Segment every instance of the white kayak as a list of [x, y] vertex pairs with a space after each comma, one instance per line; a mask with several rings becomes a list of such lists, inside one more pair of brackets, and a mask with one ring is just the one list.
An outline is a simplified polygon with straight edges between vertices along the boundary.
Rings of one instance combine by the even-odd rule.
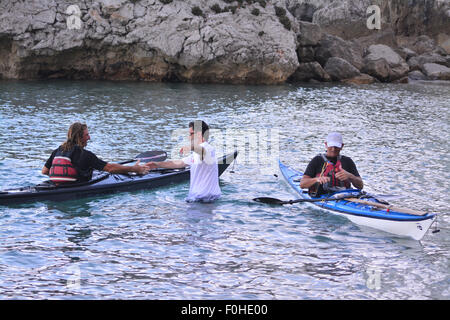
[[[421, 240], [437, 217], [435, 213], [424, 212], [392, 206], [380, 201], [379, 200], [356, 189], [343, 190], [333, 194], [328, 194], [315, 198], [311, 197], [308, 192], [301, 189], [299, 183], [303, 173], [287, 166], [280, 161], [279, 164], [280, 171], [288, 184], [302, 199], [316, 199], [311, 204], [338, 215], [344, 216], [356, 224], [370, 227], [400, 236], [410, 237], [416, 240]], [[319, 199], [329, 198], [334, 196], [338, 200], [328, 201], [320, 201]]]

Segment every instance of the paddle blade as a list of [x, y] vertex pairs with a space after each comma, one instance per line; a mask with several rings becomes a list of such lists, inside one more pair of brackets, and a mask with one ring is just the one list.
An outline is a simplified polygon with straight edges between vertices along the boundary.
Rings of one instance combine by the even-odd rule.
[[140, 160], [142, 162], [140, 163], [154, 162], [158, 162], [165, 161], [167, 158], [167, 153], [164, 151], [156, 150], [154, 151], [147, 151], [136, 156], [136, 160]]
[[257, 197], [259, 198], [254, 198], [253, 201], [268, 204], [276, 204], [280, 205], [285, 204], [285, 201], [283, 201], [279, 199], [268, 197]]

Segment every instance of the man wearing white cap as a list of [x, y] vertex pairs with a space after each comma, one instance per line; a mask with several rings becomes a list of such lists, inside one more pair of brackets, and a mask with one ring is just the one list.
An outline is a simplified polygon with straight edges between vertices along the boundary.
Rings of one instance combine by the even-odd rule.
[[308, 165], [300, 182], [300, 188], [309, 189], [309, 193], [314, 196], [342, 189], [351, 188], [351, 185], [358, 189], [363, 189], [363, 182], [353, 161], [350, 157], [339, 155], [344, 145], [342, 135], [336, 132], [332, 132], [328, 134], [325, 144], [326, 148], [326, 153], [315, 156]]

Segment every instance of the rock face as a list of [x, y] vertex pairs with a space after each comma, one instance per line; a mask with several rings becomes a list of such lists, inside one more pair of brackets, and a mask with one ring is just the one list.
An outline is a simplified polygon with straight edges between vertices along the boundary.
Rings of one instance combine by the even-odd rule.
[[[412, 78], [419, 78], [423, 77], [428, 80], [445, 78], [445, 73], [439, 68], [440, 72], [436, 71], [437, 66], [428, 68], [429, 73], [425, 72], [424, 64], [433, 63], [447, 67], [450, 59], [450, 1], [434, 0], [409, 1], [399, 0], [379, 0], [375, 2], [371, 0], [287, 0], [287, 5], [292, 14], [299, 20], [301, 30], [302, 24], [313, 25], [320, 29], [321, 33], [320, 41], [314, 47], [307, 47], [305, 43], [300, 43], [297, 52], [300, 61], [313, 62], [312, 51], [315, 58], [334, 81], [342, 81], [348, 83], [369, 83], [378, 81], [403, 83], [407, 82], [408, 75], [411, 71], [420, 70], [426, 74], [411, 73]], [[380, 10], [380, 30], [367, 28], [368, 18], [373, 12], [367, 9], [375, 3]], [[335, 58], [342, 59], [357, 69], [361, 74], [348, 79], [350, 67], [342, 61]], [[303, 81], [308, 81], [306, 74], [302, 71]]]
[[327, 60], [325, 67], [325, 71], [330, 75], [333, 80], [341, 80], [353, 78], [360, 75], [360, 71], [344, 59], [337, 57], [333, 57]]
[[320, 42], [320, 47], [316, 51], [316, 59], [323, 65], [325, 65], [327, 60], [333, 57], [338, 57], [343, 59], [352, 64], [355, 68], [360, 69], [363, 67], [363, 49], [358, 43], [346, 41], [338, 37], [335, 36], [325, 35]]
[[380, 8], [381, 28], [379, 32], [391, 30], [397, 35], [409, 37], [416, 39], [423, 34], [437, 40], [436, 44], [441, 46], [450, 39], [450, 2], [445, 0], [379, 0], [375, 1], [371, 0], [292, 0], [287, 3], [290, 10], [298, 18], [320, 25], [323, 32], [348, 40], [368, 36], [374, 36], [373, 32], [366, 27], [366, 21], [371, 14], [367, 14], [367, 8], [372, 5], [376, 5]]
[[[209, 1], [171, 1], [140, 0], [130, 1], [117, 0], [83, 1], [78, 0], [62, 1], [50, 0], [34, 1], [31, 5], [21, 1], [5, 0], [0, 3], [0, 51], [3, 57], [0, 66], [0, 74], [5, 78], [54, 78], [135, 79], [155, 81], [217, 82], [240, 83], [283, 83], [298, 67], [296, 48], [296, 29], [286, 30], [275, 13], [274, 5], [267, 3], [265, 9], [257, 3], [231, 11], [217, 13], [210, 9]], [[80, 10], [81, 29], [68, 29], [66, 9], [75, 4]], [[203, 13], [193, 12], [196, 5]], [[252, 14], [252, 9], [258, 9], [258, 15]], [[226, 3], [222, 2], [221, 9], [225, 8]]]
[[380, 9], [381, 29], [369, 29], [366, 23], [369, 16], [367, 8], [375, 3], [371, 0], [220, 0], [214, 1], [198, 0], [0, 0], [0, 78], [15, 79], [58, 78], [237, 83], [274, 84], [288, 81], [342, 81], [347, 83], [404, 82], [407, 77], [423, 77], [417, 71], [430, 80], [447, 78], [445, 68], [450, 68], [450, 0], [375, 0]]

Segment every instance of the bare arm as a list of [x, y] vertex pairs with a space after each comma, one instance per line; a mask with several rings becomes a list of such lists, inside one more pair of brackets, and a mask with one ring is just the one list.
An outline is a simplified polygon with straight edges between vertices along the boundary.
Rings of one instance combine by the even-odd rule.
[[354, 187], [358, 189], [363, 189], [363, 185], [364, 186], [362, 178], [357, 176], [342, 169], [340, 169], [342, 170], [335, 174], [337, 178], [342, 181], [349, 180]]
[[307, 175], [303, 175], [301, 180], [300, 183], [300, 187], [303, 189], [307, 189], [313, 186], [314, 184], [318, 183], [322, 184], [327, 182], [329, 181], [329, 177], [314, 177], [314, 178]]
[[139, 165], [140, 161], [138, 161], [135, 165], [131, 166], [126, 166], [115, 163], [107, 163], [103, 169], [103, 171], [110, 172], [108, 173], [113, 173], [126, 174], [130, 172], [134, 172], [140, 174], [146, 174], [150, 170], [150, 166], [148, 164], [144, 165]]
[[183, 168], [187, 166], [182, 160], [167, 160], [169, 161], [157, 162], [150, 162], [149, 164], [150, 168], [166, 168], [170, 169]]
[[355, 188], [359, 189], [363, 189], [364, 184], [362, 178], [354, 175], [352, 174], [350, 174], [349, 178], [348, 178], [351, 182]]

